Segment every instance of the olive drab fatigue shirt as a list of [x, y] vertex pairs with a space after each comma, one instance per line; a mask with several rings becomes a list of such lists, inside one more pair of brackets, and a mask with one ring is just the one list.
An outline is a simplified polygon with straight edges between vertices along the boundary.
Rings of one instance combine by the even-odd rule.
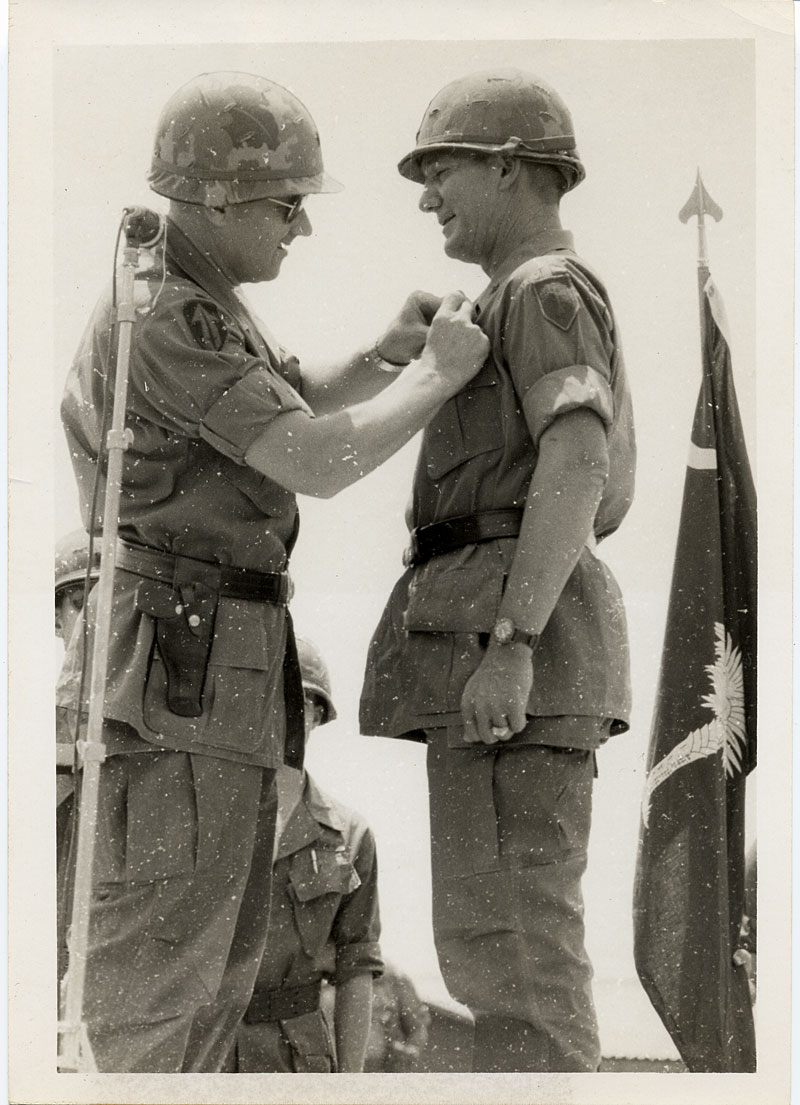
[[[299, 522], [295, 496], [244, 463], [245, 452], [273, 418], [288, 410], [308, 409], [300, 395], [299, 363], [260, 328], [230, 282], [169, 219], [165, 242], [146, 252], [135, 282], [136, 320], [132, 329], [126, 425], [133, 438], [124, 455], [119, 537], [136, 545], [265, 572], [284, 571]], [[105, 717], [126, 723], [146, 742], [160, 748], [203, 753], [269, 768], [282, 762], [285, 731], [282, 668], [286, 631], [285, 610], [280, 606], [219, 596], [201, 717], [181, 717], [168, 710], [164, 670], [154, 642], [154, 620], [137, 609], [138, 575], [116, 571]], [[110, 295], [98, 303], [73, 362], [62, 403], [62, 418], [77, 480], [83, 518], [87, 526], [101, 429], [104, 383], [114, 369], [116, 339]], [[130, 750], [123, 736], [108, 733], [108, 752]], [[70, 645], [80, 647], [80, 633]]]
[[[605, 287], [575, 252], [568, 231], [543, 232], [533, 247], [514, 253], [476, 301], [474, 317], [490, 340], [490, 351], [480, 372], [436, 414], [424, 432], [413, 486], [410, 525], [414, 527], [490, 509], [524, 507], [542, 433], [563, 413], [584, 408], [595, 412], [607, 430], [610, 470], [593, 529], [598, 540], [614, 532], [625, 517], [633, 495], [635, 448], [631, 400], [616, 324]], [[487, 635], [496, 621], [505, 582], [516, 549], [514, 537], [465, 546], [408, 569], [396, 585], [371, 643], [361, 704], [361, 732], [378, 735], [419, 737], [419, 730], [460, 725], [460, 699], [466, 681], [480, 663]], [[538, 743], [586, 744], [582, 737], [559, 737], [555, 729], [564, 717], [603, 720], [611, 733], [627, 729], [630, 707], [629, 659], [625, 613], [616, 580], [591, 547], [585, 547], [542, 634], [533, 659], [534, 679], [526, 713], [544, 722]]]
[[384, 967], [379, 944], [380, 928], [375, 841], [371, 830], [360, 815], [327, 795], [307, 776], [302, 798], [288, 820], [279, 842], [272, 871], [269, 952], [261, 962], [254, 993], [303, 986], [324, 978], [338, 984], [361, 973], [380, 977]]

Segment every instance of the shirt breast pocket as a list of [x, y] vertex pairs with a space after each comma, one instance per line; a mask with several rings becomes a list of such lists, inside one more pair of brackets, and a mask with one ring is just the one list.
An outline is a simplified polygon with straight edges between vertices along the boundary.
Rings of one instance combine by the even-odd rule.
[[423, 448], [428, 475], [433, 480], [437, 480], [474, 457], [503, 448], [504, 436], [501, 408], [501, 391], [499, 374], [495, 366], [487, 363], [473, 380], [460, 392], [446, 403], [431, 422], [425, 434]]
[[319, 957], [330, 937], [334, 920], [342, 898], [360, 886], [360, 878], [352, 864], [344, 845], [335, 848], [319, 846], [306, 847], [291, 859], [289, 874], [296, 923], [304, 951], [312, 958]]

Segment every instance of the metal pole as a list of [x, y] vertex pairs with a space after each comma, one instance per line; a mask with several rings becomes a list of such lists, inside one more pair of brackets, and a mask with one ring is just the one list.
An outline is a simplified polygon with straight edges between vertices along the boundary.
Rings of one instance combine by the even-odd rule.
[[699, 167], [694, 188], [688, 200], [679, 213], [679, 219], [685, 224], [693, 216], [697, 216], [698, 240], [698, 284], [701, 336], [701, 349], [705, 341], [704, 310], [704, 301], [705, 287], [710, 275], [708, 262], [705, 217], [708, 214], [718, 222], [723, 216], [723, 211], [711, 197], [704, 186]]
[[125, 427], [125, 422], [132, 326], [135, 319], [134, 283], [139, 254], [142, 221], [126, 220], [126, 239], [119, 275], [119, 299], [116, 317], [118, 324], [118, 348], [111, 428], [107, 437], [108, 460], [104, 501], [100, 574], [97, 586], [97, 603], [86, 740], [78, 742], [79, 759], [82, 765], [73, 901], [68, 945], [69, 963], [65, 984], [63, 1019], [59, 1024], [59, 1071], [83, 1072], [96, 1070], [82, 1015], [86, 972], [93, 862], [101, 764], [104, 760], [103, 720], [114, 583], [114, 575], [122, 476], [123, 456], [133, 436]]

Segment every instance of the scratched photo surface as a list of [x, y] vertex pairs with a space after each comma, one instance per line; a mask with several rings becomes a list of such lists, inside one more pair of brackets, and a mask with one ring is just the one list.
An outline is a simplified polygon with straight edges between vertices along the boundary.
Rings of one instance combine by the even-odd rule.
[[[759, 498], [761, 536], [760, 764], [747, 783], [746, 838], [782, 841], [760, 860], [762, 931], [774, 936], [760, 963], [756, 1020], [759, 1074], [703, 1083], [702, 1100], [779, 1102], [786, 1092], [789, 842], [791, 394], [791, 142], [777, 97], [792, 111], [786, 4], [773, 4], [775, 25], [759, 25], [748, 17], [755, 5], [679, 4], [611, 4], [606, 26], [588, 3], [541, 4], [517, 15], [499, 3], [493, 25], [476, 5], [408, 6], [408, 23], [345, 6], [337, 23], [305, 4], [306, 26], [291, 5], [269, 4], [281, 30], [257, 4], [232, 13], [199, 3], [195, 27], [185, 24], [189, 5], [111, 6], [105, 32], [81, 2], [71, 25], [49, 2], [28, 0], [11, 41], [11, 111], [10, 633], [12, 661], [10, 748], [10, 1049], [11, 1101], [488, 1101], [700, 1101], [699, 1082], [680, 1071], [678, 1052], [638, 980], [633, 958], [632, 896], [648, 750], [693, 417], [701, 379], [697, 220], [679, 220], [699, 172], [722, 217], [705, 219], [709, 269], [727, 310], [732, 366], [747, 450]], [[309, 1077], [56, 1075], [52, 693], [64, 651], [50, 631], [52, 552], [57, 539], [82, 523], [58, 409], [66, 374], [98, 295], [110, 279], [121, 208], [133, 204], [166, 210], [146, 183], [156, 119], [169, 96], [190, 77], [212, 70], [250, 71], [285, 85], [305, 103], [319, 128], [326, 170], [345, 185], [343, 191], [306, 200], [313, 235], [295, 240], [278, 279], [243, 289], [259, 317], [302, 364], [341, 358], [378, 338], [412, 289], [477, 296], [487, 283], [482, 270], [445, 257], [438, 223], [418, 209], [420, 188], [396, 173], [435, 91], [460, 75], [496, 67], [528, 69], [557, 88], [570, 107], [587, 179], [561, 202], [562, 222], [608, 289], [620, 330], [633, 398], [639, 452], [634, 503], [622, 527], [600, 547], [624, 594], [631, 648], [633, 703], [631, 727], [599, 751], [588, 868], [583, 887], [601, 1042], [608, 1072], [589, 1077], [453, 1075]], [[364, 816], [376, 834], [383, 954], [412, 978], [423, 1000], [459, 1016], [440, 974], [432, 935], [427, 785], [423, 745], [359, 735], [358, 707], [368, 643], [401, 568], [418, 437], [382, 467], [330, 501], [300, 497], [300, 534], [291, 562], [294, 626], [318, 644], [329, 665], [338, 717], [311, 741], [306, 766], [323, 787]], [[37, 83], [29, 105], [20, 90], [26, 68]], [[762, 911], [774, 899], [784, 916]]]

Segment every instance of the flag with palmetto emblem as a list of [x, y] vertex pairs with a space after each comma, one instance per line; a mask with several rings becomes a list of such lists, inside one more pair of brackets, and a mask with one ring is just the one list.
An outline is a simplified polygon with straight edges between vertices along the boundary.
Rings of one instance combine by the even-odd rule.
[[634, 955], [639, 978], [690, 1072], [748, 1072], [756, 1069], [753, 1015], [745, 966], [734, 963], [744, 906], [744, 805], [746, 777], [756, 763], [757, 540], [755, 495], [732, 377], [729, 341], [723, 306], [704, 264], [700, 264], [703, 379], [693, 424], [659, 680], [649, 748], [634, 892]]

